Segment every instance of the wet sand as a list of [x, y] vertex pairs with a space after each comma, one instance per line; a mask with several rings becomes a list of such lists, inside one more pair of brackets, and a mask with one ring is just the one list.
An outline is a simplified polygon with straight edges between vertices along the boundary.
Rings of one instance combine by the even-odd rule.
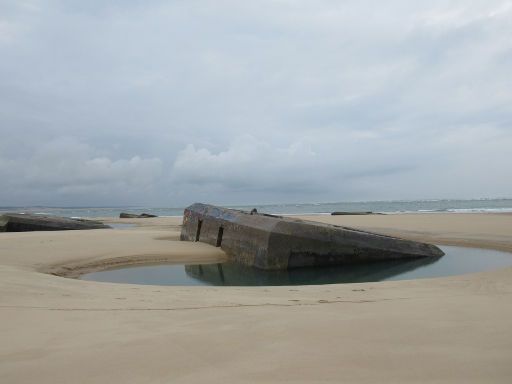
[[[178, 242], [180, 218], [116, 219], [112, 222], [143, 224], [130, 229], [0, 234], [0, 316], [2, 320], [0, 352], [0, 383], [99, 383], [159, 383], [322, 382], [401, 383], [420, 382], [509, 383], [512, 376], [512, 268], [483, 273], [425, 280], [299, 287], [173, 287], [129, 285], [91, 282], [61, 277], [118, 265], [168, 261], [180, 263], [219, 261], [225, 257], [220, 249], [199, 243]], [[341, 216], [314, 216], [309, 219], [356, 227], [413, 239], [449, 245], [462, 245], [512, 251], [512, 214], [408, 214], [404, 215]]]

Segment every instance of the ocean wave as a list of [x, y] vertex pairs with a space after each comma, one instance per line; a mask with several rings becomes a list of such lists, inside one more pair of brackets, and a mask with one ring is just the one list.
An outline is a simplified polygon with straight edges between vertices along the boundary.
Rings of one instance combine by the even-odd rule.
[[450, 209], [446, 210], [449, 212], [458, 213], [504, 213], [512, 212], [512, 208], [452, 208], [454, 209]]

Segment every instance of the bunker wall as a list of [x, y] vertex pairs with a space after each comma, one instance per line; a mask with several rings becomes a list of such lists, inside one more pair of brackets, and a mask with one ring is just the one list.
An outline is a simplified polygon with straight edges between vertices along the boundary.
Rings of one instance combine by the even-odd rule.
[[181, 236], [181, 240], [205, 242], [213, 246], [221, 247], [232, 261], [266, 270], [280, 270], [298, 267], [332, 265], [374, 261], [396, 259], [412, 259], [422, 257], [439, 257], [444, 254], [440, 249], [432, 245], [372, 233], [355, 229], [266, 215], [254, 214], [202, 204], [194, 204], [185, 210]]
[[268, 241], [270, 232], [261, 228], [247, 226], [233, 221], [217, 217], [212, 217], [206, 211], [206, 214], [192, 210], [185, 209], [184, 220], [180, 240], [193, 241], [199, 241], [222, 248], [231, 260], [247, 265], [263, 267], [267, 257]]

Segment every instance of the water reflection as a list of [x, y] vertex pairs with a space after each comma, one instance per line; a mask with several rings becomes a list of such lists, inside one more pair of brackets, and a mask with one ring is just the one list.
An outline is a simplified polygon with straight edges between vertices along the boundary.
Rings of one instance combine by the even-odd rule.
[[485, 271], [503, 267], [512, 266], [512, 254], [489, 250], [442, 246], [445, 256], [438, 259], [418, 259], [406, 261], [392, 261], [330, 267], [305, 268], [283, 271], [264, 271], [236, 264], [181, 265], [171, 264], [138, 266], [128, 267], [91, 273], [81, 276], [83, 280], [138, 284], [161, 285], [215, 285], [248, 286], [281, 285], [302, 285], [367, 282], [438, 277]]
[[301, 268], [279, 271], [265, 271], [233, 263], [197, 265], [185, 265], [186, 274], [190, 277], [209, 285], [248, 286], [298, 285], [312, 285], [377, 281], [385, 280], [395, 276], [410, 272], [424, 266], [437, 262], [439, 258], [424, 258], [405, 261], [392, 261], [325, 267]]

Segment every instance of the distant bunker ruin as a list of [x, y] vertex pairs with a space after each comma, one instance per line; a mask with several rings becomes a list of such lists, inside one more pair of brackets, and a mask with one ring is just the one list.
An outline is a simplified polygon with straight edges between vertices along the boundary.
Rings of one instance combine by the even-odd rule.
[[265, 270], [282, 270], [301, 267], [324, 266], [379, 261], [444, 256], [443, 251], [433, 245], [377, 234], [356, 229], [266, 214], [260, 214], [255, 211], [249, 212], [196, 203], [185, 209], [180, 240], [187, 241], [199, 241], [219, 247], [227, 254], [231, 261]]

